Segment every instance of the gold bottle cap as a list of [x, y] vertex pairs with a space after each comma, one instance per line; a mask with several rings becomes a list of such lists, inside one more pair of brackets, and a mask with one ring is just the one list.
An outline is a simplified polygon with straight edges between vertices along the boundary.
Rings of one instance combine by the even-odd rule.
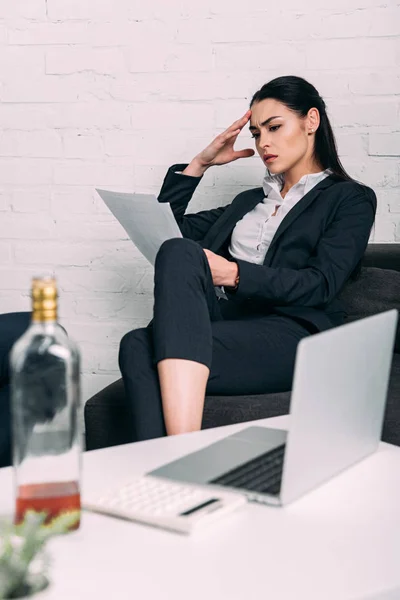
[[50, 277], [35, 277], [32, 281], [32, 311], [33, 309], [32, 320], [35, 322], [40, 322], [57, 321], [57, 300], [58, 296], [57, 289], [57, 284], [54, 277], [48, 276]]

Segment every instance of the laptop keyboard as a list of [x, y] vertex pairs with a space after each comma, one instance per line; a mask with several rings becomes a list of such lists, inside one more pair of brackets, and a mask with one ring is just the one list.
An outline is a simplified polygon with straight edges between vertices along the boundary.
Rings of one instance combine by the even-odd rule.
[[280, 491], [283, 467], [285, 444], [280, 446], [259, 456], [228, 472], [208, 482], [210, 483], [274, 495], [278, 494]]

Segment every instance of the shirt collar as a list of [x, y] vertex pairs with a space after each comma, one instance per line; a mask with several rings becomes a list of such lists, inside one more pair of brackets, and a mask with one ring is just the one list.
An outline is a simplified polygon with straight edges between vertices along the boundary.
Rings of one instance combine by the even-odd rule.
[[[292, 189], [298, 186], [303, 188], [302, 193], [303, 196], [311, 190], [316, 185], [333, 172], [328, 168], [321, 172], [304, 175]], [[263, 190], [266, 197], [272, 189], [280, 195], [281, 190], [284, 184], [284, 174], [271, 175], [267, 168], [263, 181]]]

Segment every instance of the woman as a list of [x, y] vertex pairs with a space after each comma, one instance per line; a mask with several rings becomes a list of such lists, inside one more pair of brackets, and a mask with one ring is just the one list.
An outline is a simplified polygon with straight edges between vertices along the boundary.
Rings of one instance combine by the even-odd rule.
[[[154, 318], [148, 329], [139, 329], [126, 334], [121, 342], [119, 359], [132, 419], [134, 440], [138, 440], [198, 430], [201, 426], [205, 394], [233, 395], [280, 392], [291, 389], [296, 348], [301, 338], [343, 323], [345, 316], [336, 296], [358, 266], [367, 245], [376, 210], [376, 197], [372, 190], [352, 180], [341, 165], [324, 102], [315, 88], [303, 79], [291, 76], [278, 78], [263, 86], [252, 98], [249, 111], [214, 140], [187, 165], [175, 165], [169, 169], [159, 196], [159, 202], [169, 202], [184, 238], [169, 240], [160, 248], [155, 265]], [[268, 169], [262, 187], [240, 193], [230, 205], [185, 216], [185, 210], [206, 169], [254, 155], [253, 149], [235, 151], [233, 147], [239, 133], [248, 122], [255, 141], [256, 150]], [[218, 299], [213, 286], [223, 286], [227, 299]]]

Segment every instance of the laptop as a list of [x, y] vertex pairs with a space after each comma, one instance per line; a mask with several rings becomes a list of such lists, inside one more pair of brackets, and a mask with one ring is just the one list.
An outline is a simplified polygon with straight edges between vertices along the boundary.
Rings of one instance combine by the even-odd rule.
[[152, 471], [149, 475], [186, 483], [208, 485], [245, 494], [248, 500], [275, 505], [286, 505], [376, 451], [380, 440], [398, 315], [397, 309], [385, 312], [307, 337], [300, 341], [297, 350], [290, 412], [291, 416], [289, 431], [258, 426], [251, 426], [208, 446]]

